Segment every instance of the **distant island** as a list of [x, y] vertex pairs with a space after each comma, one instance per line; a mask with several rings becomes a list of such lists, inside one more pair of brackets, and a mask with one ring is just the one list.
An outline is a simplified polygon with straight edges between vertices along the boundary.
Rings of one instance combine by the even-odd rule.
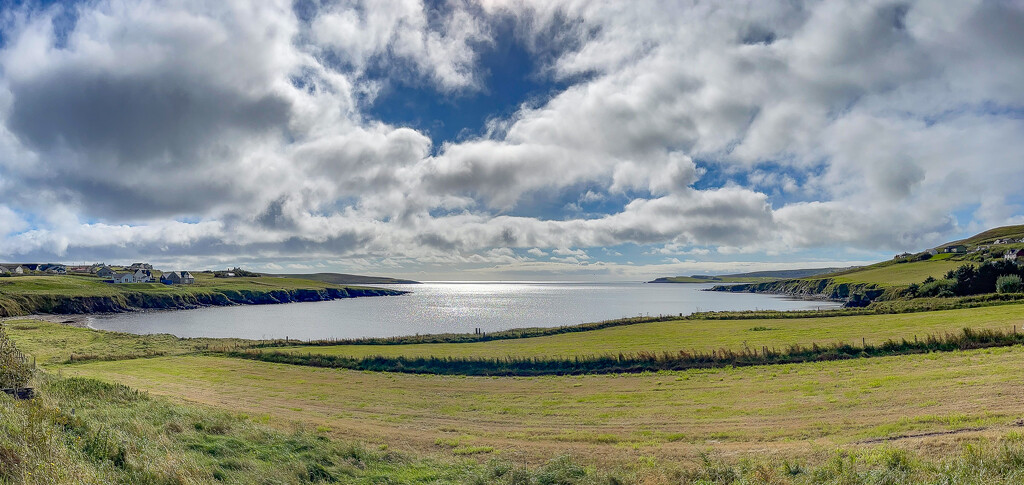
[[740, 283], [758, 282], [781, 279], [802, 278], [852, 269], [848, 267], [838, 268], [816, 268], [770, 271], [761, 271], [735, 274], [719, 275], [701, 275], [666, 277], [660, 277], [647, 283]]
[[421, 284], [421, 282], [396, 278], [334, 273], [291, 274], [277, 274], [263, 273], [262, 276], [302, 279], [317, 281], [327, 283], [343, 285], [362, 284]]

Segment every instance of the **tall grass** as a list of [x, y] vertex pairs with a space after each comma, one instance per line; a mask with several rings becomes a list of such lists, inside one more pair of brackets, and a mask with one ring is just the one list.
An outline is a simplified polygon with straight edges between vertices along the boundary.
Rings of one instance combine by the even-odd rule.
[[42, 397], [32, 401], [16, 401], [0, 396], [0, 484], [275, 484], [280, 483], [537, 485], [686, 484], [744, 484], [815, 485], [819, 484], [892, 485], [924, 483], [1012, 485], [1024, 481], [1024, 437], [1014, 432], [993, 440], [976, 440], [926, 457], [886, 444], [863, 449], [823, 451], [795, 459], [755, 454], [720, 456], [709, 451], [695, 461], [661, 461], [646, 459], [627, 465], [559, 456], [539, 466], [527, 466], [499, 457], [485, 462], [454, 457], [420, 458], [386, 449], [337, 440], [300, 427], [289, 432], [273, 429], [243, 415], [178, 404], [121, 385], [80, 378], [49, 377], [41, 378]]
[[611, 483], [606, 476], [562, 458], [532, 469], [497, 460], [487, 464], [465, 459], [424, 459], [375, 447], [337, 440], [299, 426], [290, 432], [278, 431], [243, 415], [177, 404], [119, 385], [90, 379], [43, 377], [41, 397], [32, 401], [14, 401], [0, 396], [0, 484], [186, 484], [231, 483], [238, 484], [377, 483], [548, 483], [585, 484]]
[[4, 329], [3, 325], [0, 325], [0, 388], [18, 388], [25, 387], [33, 373], [33, 367], [26, 356], [16, 348], [13, 342], [8, 337]]
[[890, 340], [878, 345], [865, 343], [860, 346], [843, 343], [805, 346], [795, 345], [782, 349], [764, 347], [705, 351], [690, 351], [604, 355], [561, 359], [544, 357], [536, 358], [517, 357], [495, 358], [458, 358], [437, 356], [421, 357], [387, 357], [381, 356], [359, 357], [290, 353], [257, 349], [225, 350], [213, 353], [233, 357], [297, 365], [370, 371], [477, 376], [523, 376], [628, 373], [812, 362], [1008, 346], [1024, 344], [1024, 334], [991, 330], [974, 330], [967, 328], [957, 334], [931, 335], [912, 340]]

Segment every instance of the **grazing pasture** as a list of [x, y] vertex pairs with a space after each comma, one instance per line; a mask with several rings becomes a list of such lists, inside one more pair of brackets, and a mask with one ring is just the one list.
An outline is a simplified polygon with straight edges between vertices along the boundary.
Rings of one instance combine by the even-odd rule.
[[394, 345], [365, 345], [301, 346], [267, 349], [273, 351], [356, 357], [378, 356], [487, 358], [520, 357], [568, 357], [647, 352], [707, 351], [721, 349], [768, 348], [784, 348], [793, 344], [806, 345], [840, 342], [861, 345], [863, 339], [868, 343], [878, 344], [890, 339], [908, 339], [929, 334], [955, 333], [966, 327], [1010, 331], [1015, 324], [1024, 332], [1024, 303], [976, 308], [912, 313], [810, 318], [778, 318], [722, 320], [679, 320], [633, 324], [590, 331], [521, 339], [500, 340], [483, 342]]
[[948, 271], [953, 270], [966, 263], [962, 261], [948, 259], [951, 254], [941, 254], [928, 260], [903, 263], [886, 262], [832, 275], [821, 275], [831, 277], [836, 283], [864, 283], [873, 284], [884, 287], [891, 286], [903, 286], [915, 283], [920, 283], [930, 276], [940, 280]]

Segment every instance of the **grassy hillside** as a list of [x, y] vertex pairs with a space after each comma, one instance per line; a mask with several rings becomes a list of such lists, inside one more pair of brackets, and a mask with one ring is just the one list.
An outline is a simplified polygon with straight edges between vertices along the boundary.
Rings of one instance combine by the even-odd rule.
[[971, 248], [981, 245], [991, 244], [995, 240], [1009, 238], [1019, 239], [1024, 238], [1024, 225], [1017, 225], [1013, 226], [1004, 226], [988, 230], [968, 238], [948, 243], [942, 246], [957, 244], [963, 244]]
[[[847, 299], [856, 294], [866, 295], [870, 301], [880, 297], [884, 299], [893, 297], [896, 291], [913, 283], [920, 283], [928, 277], [940, 279], [948, 272], [964, 264], [978, 264], [1001, 256], [1002, 251], [1024, 247], [1024, 243], [992, 245], [993, 240], [1007, 238], [1024, 239], [1024, 225], [996, 228], [962, 240], [940, 245], [939, 249], [949, 245], [964, 244], [969, 252], [964, 254], [940, 253], [927, 259], [928, 254], [920, 253], [911, 257], [894, 259], [866, 266], [808, 277], [716, 287], [716, 291], [741, 291], [765, 293], [780, 293], [813, 296], [823, 296], [836, 299]], [[990, 246], [985, 249], [978, 246]]]
[[136, 292], [141, 293], [165, 295], [182, 294], [199, 294], [208, 292], [308, 289], [322, 289], [335, 286], [331, 284], [306, 279], [288, 278], [215, 278], [212, 274], [194, 273], [196, 283], [191, 285], [166, 285], [159, 283], [115, 284], [107, 283], [102, 279], [94, 276], [78, 275], [55, 275], [0, 278], [0, 295], [10, 295], [14, 294], [29, 295], [94, 296], [110, 296]]
[[877, 285], [882, 287], [899, 286], [905, 286], [914, 283], [920, 283], [928, 277], [939, 279], [949, 271], [966, 263], [964, 261], [950, 258], [952, 254], [943, 254], [928, 260], [903, 263], [885, 262], [852, 270], [822, 275], [823, 278], [829, 278], [841, 283], [863, 283]]
[[394, 294], [404, 293], [399, 291], [355, 286], [343, 286], [309, 280], [289, 278], [214, 278], [212, 274], [198, 273], [194, 285], [165, 285], [158, 283], [126, 284], [111, 284], [93, 276], [69, 275], [29, 276], [0, 278], [0, 316], [12, 316], [36, 313], [80, 313], [125, 311], [134, 308], [179, 308], [203, 305], [226, 305], [240, 303], [277, 303], [293, 301], [312, 301], [353, 296]]
[[648, 283], [710, 283], [714, 282], [737, 283], [772, 281], [782, 279], [801, 278], [844, 270], [849, 268], [814, 268], [812, 269], [778, 270], [772, 271], [761, 271], [745, 273], [709, 276], [711, 275], [702, 275], [667, 277], [658, 278]]
[[779, 278], [765, 277], [726, 276], [690, 276], [660, 277], [647, 283], [743, 283], [750, 282], [773, 281]]

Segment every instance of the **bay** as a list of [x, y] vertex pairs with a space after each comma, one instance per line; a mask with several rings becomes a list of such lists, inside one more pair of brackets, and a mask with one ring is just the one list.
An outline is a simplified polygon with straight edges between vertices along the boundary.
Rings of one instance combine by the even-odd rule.
[[320, 302], [200, 308], [187, 310], [153, 311], [91, 316], [86, 321], [91, 328], [140, 334], [167, 333], [182, 337], [207, 337], [263, 339], [275, 338], [310, 339], [377, 337], [456, 332], [471, 333], [477, 328], [487, 332], [525, 327], [550, 327], [636, 316], [683, 315], [701, 311], [744, 310], [796, 310], [838, 307], [834, 302], [799, 300], [773, 295], [700, 291], [713, 285], [703, 284], [648, 284], [636, 282], [601, 283], [553, 282], [429, 282], [416, 285], [378, 285], [412, 292], [401, 296], [355, 298]]

